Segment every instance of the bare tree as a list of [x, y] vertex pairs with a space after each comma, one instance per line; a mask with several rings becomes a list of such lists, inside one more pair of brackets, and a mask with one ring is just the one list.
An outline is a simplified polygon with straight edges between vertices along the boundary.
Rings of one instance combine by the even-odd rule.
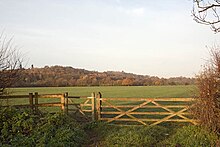
[[11, 86], [18, 78], [19, 68], [21, 68], [22, 64], [22, 60], [18, 50], [13, 44], [12, 40], [13, 40], [12, 38], [8, 39], [7, 36], [3, 35], [3, 32], [0, 36], [0, 95], [1, 95], [5, 92], [5, 88], [7, 88]]
[[220, 0], [193, 0], [193, 7], [192, 14], [194, 18], [195, 21], [201, 24], [208, 25], [210, 26], [212, 30], [216, 33], [220, 32]]
[[192, 111], [194, 115], [199, 121], [201, 125], [206, 127], [215, 132], [216, 132], [220, 133], [220, 47], [213, 47], [211, 50], [211, 58], [207, 64], [204, 67], [203, 71], [197, 77], [197, 84], [199, 92], [199, 96], [197, 99], [197, 104], [196, 102], [193, 108]]

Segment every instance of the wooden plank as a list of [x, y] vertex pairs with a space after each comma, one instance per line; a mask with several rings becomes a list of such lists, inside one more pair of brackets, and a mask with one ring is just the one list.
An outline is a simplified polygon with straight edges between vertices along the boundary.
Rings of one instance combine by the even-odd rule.
[[62, 94], [42, 94], [37, 96], [39, 97], [37, 98], [60, 98], [64, 95]]
[[65, 97], [63, 93], [60, 98], [61, 108], [62, 111], [65, 112]]
[[35, 110], [38, 110], [38, 106], [37, 108], [38, 102], [38, 92], [35, 92], [34, 96], [35, 102], [34, 106], [35, 104]]
[[91, 108], [92, 104], [81, 104], [79, 105], [83, 107], [90, 106]]
[[[166, 122], [186, 122], [197, 121], [193, 119], [192, 119], [189, 121], [190, 120], [180, 119], [170, 119], [163, 121]], [[156, 122], [162, 120], [160, 119], [152, 119], [140, 118], [141, 121], [150, 122]], [[136, 121], [136, 120], [129, 118], [120, 118], [115, 121], [132, 121], [132, 122]], [[100, 118], [100, 120], [102, 120], [107, 121], [112, 119], [110, 118]]]
[[43, 107], [62, 107], [64, 105], [60, 103], [40, 103], [42, 104], [38, 104], [34, 106]]
[[83, 104], [88, 104], [89, 101], [93, 99], [90, 98], [86, 100]]
[[[131, 112], [129, 114], [145, 115], [170, 115], [174, 113], [169, 112]], [[108, 111], [104, 112], [101, 112], [101, 114], [122, 114], [123, 112]], [[184, 115], [188, 115], [191, 113], [184, 112], [180, 114]]]
[[92, 113], [92, 120], [95, 121], [96, 120], [95, 113], [95, 107], [96, 109], [95, 102], [95, 95], [94, 91], [91, 95], [91, 97], [94, 97], [91, 99], [92, 107], [91, 109]]
[[65, 94], [64, 92], [65, 102], [65, 111], [67, 115], [68, 113], [68, 92], [66, 92]]
[[89, 96], [68, 96], [68, 98], [78, 99], [83, 98], [87, 98]]
[[1, 107], [30, 107], [30, 104], [23, 104], [19, 105], [10, 105], [0, 106]]
[[98, 121], [101, 117], [101, 112], [102, 108], [101, 110], [102, 101], [100, 100], [101, 98], [101, 93], [99, 93], [101, 92], [97, 93], [96, 103], [97, 117]]
[[[188, 106], [189, 105], [161, 105], [168, 108], [184, 108]], [[114, 105], [117, 106], [119, 108], [132, 108], [138, 105], [131, 105], [127, 104], [129, 105]], [[142, 106], [142, 108], [161, 108], [161, 106], [145, 105], [147, 106]], [[103, 105], [100, 107], [105, 108], [113, 108], [113, 107], [108, 105], [104, 105], [103, 107]]]
[[92, 112], [92, 110], [88, 110], [84, 109], [81, 111], [86, 112]]
[[0, 99], [11, 99], [24, 98], [29, 98], [29, 95], [9, 95], [7, 96], [0, 96]]
[[32, 110], [33, 112], [34, 108], [33, 97], [33, 93], [29, 93], [29, 103]]
[[193, 98], [101, 98], [101, 100], [105, 100], [118, 101], [192, 101], [196, 99]]

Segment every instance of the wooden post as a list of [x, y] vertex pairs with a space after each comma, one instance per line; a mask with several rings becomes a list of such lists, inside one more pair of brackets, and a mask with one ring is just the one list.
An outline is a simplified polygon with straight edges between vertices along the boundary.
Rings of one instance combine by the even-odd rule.
[[67, 115], [68, 113], [68, 92], [66, 92], [65, 95], [65, 108]]
[[33, 107], [34, 109], [33, 104], [33, 93], [29, 93], [29, 101], [30, 107], [32, 110], [33, 112]]
[[38, 92], [35, 92], [34, 99], [35, 97], [35, 105], [34, 103], [35, 107], [35, 110], [38, 110], [38, 105], [37, 107], [38, 103]]
[[101, 98], [102, 96], [100, 92], [98, 92], [96, 98], [96, 104], [97, 116], [97, 120], [100, 120], [101, 116], [101, 107], [102, 103]]
[[92, 106], [91, 110], [92, 108], [92, 121], [95, 121], [96, 120], [95, 111], [95, 95], [94, 91], [91, 95], [92, 99], [91, 100]]
[[63, 93], [61, 96], [61, 109], [64, 113], [65, 111], [65, 95]]

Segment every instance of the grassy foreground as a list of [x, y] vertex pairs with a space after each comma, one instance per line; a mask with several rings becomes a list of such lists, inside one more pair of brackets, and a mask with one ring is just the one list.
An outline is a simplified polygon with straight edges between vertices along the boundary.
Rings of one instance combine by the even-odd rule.
[[34, 113], [30, 109], [0, 108], [0, 146], [6, 147], [11, 146], [21, 147], [25, 146], [48, 147], [63, 147], [67, 146], [80, 147], [132, 147], [179, 147], [210, 147], [219, 146], [219, 136], [199, 126], [185, 126], [180, 128], [160, 126], [133, 126], [127, 127], [115, 126], [111, 126], [101, 122], [79, 123], [71, 117], [62, 113], [50, 114]]
[[31, 92], [37, 92], [40, 94], [61, 93], [68, 92], [70, 96], [71, 95], [78, 96], [89, 96], [93, 92], [101, 92], [104, 98], [105, 97], [190, 97], [194, 96], [197, 92], [196, 86], [192, 85], [189, 85], [185, 86], [109, 86], [103, 87], [105, 86], [99, 87], [43, 87], [13, 88], [9, 89], [10, 92], [15, 95], [26, 94], [30, 93]]

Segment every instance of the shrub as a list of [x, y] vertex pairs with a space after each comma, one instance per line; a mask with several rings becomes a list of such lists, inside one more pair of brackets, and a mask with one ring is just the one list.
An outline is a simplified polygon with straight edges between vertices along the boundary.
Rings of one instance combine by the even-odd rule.
[[80, 124], [78, 124], [75, 120], [64, 114], [59, 113], [57, 114], [48, 114], [44, 116], [40, 116], [31, 112], [27, 109], [4, 108], [6, 109], [0, 109], [0, 146], [34, 146], [32, 145], [41, 146], [80, 146], [85, 143], [86, 138], [87, 138], [86, 134]]
[[160, 146], [165, 146], [174, 147], [178, 146], [191, 147], [209, 147], [216, 146], [217, 141], [218, 139], [218, 137], [214, 132], [210, 132], [203, 128], [198, 126], [186, 126], [179, 129], [177, 129], [176, 133], [174, 133], [171, 137], [164, 141], [160, 143]]
[[14, 141], [12, 140], [14, 139], [18, 139], [18, 138], [27, 136], [31, 133], [35, 126], [35, 122], [37, 118], [38, 119], [36, 115], [32, 114], [28, 109], [20, 109], [20, 110], [13, 108], [7, 108], [1, 109], [0, 107], [0, 132], [0, 143], [2, 144], [7, 143], [5, 144], [9, 144]]
[[46, 145], [49, 146], [80, 146], [80, 145], [85, 143], [86, 135], [86, 134], [81, 126], [73, 119], [66, 115], [62, 114], [58, 114], [52, 115], [51, 114], [44, 118], [47, 118], [41, 122], [38, 127], [35, 131], [33, 135], [33, 138], [35, 138], [36, 142], [37, 145], [42, 146]]

